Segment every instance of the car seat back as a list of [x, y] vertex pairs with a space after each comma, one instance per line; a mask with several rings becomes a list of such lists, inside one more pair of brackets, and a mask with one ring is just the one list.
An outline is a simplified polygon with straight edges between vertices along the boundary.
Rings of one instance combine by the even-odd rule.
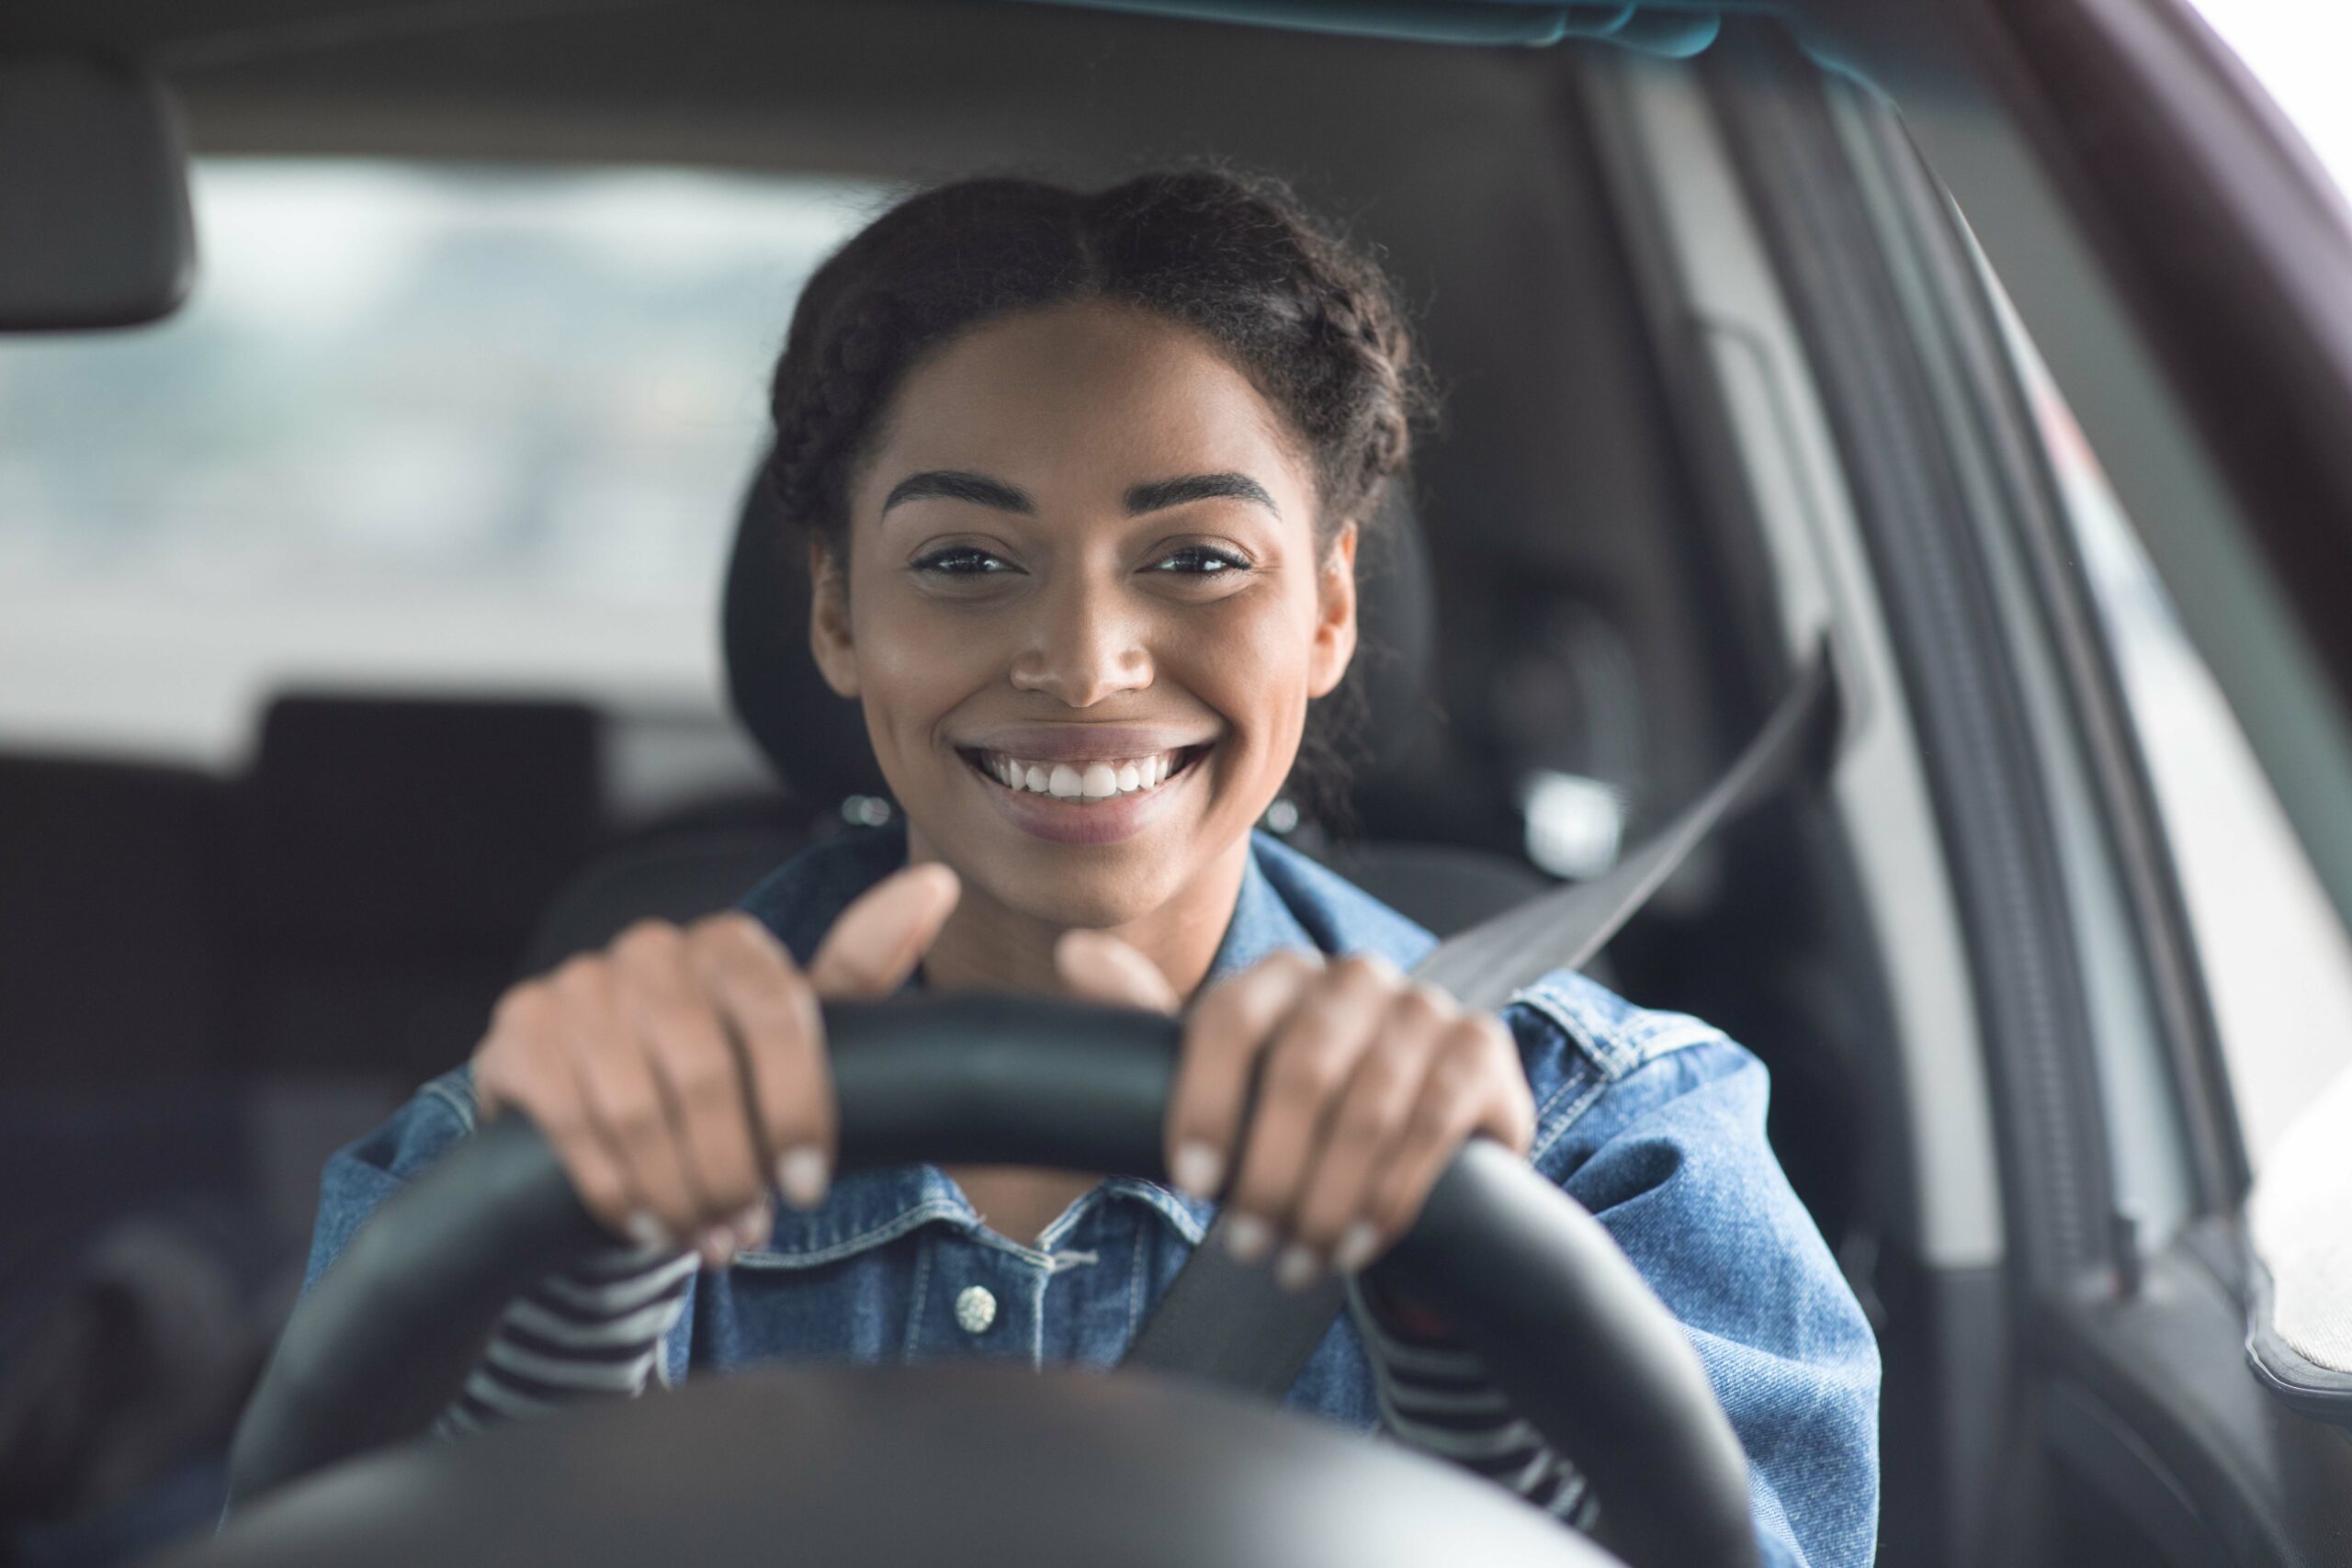
[[598, 718], [587, 706], [569, 702], [293, 693], [271, 704], [241, 797], [236, 925], [242, 953], [231, 1034], [232, 1066], [250, 1071], [382, 1072], [413, 1083], [460, 1062], [478, 1040], [493, 1000], [510, 978], [539, 910], [594, 846], [601, 807]]
[[4, 1079], [10, 1088], [125, 1083], [208, 1070], [219, 1060], [228, 954], [220, 924], [231, 795], [222, 781], [188, 768], [21, 754], [0, 756], [0, 1038], [7, 1043]]

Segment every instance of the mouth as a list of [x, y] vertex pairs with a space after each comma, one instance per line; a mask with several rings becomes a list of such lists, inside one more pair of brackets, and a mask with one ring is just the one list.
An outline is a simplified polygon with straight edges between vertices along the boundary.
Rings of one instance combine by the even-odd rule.
[[1133, 757], [1053, 761], [1020, 758], [1008, 753], [960, 748], [957, 755], [982, 778], [1008, 794], [1042, 796], [1083, 807], [1149, 797], [1186, 773], [1211, 747], [1206, 743]]

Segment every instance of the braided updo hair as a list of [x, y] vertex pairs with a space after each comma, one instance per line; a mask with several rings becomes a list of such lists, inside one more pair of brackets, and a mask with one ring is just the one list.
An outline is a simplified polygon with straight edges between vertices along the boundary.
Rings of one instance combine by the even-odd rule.
[[[1396, 289], [1379, 265], [1307, 213], [1286, 186], [1267, 175], [1199, 165], [1148, 174], [1091, 194], [1027, 178], [981, 177], [933, 187], [898, 203], [849, 240], [817, 270], [799, 299], [770, 389], [775, 434], [763, 476], [782, 517], [821, 538], [835, 570], [847, 570], [848, 493], [899, 384], [924, 356], [966, 330], [1020, 311], [1089, 300], [1138, 307], [1197, 333], [1244, 373], [1286, 423], [1317, 478], [1318, 543], [1350, 519], [1370, 531], [1385, 491], [1401, 477], [1429, 397]], [[1327, 819], [1345, 813], [1339, 783], [1363, 699], [1353, 678], [1312, 708], [1290, 793]]]

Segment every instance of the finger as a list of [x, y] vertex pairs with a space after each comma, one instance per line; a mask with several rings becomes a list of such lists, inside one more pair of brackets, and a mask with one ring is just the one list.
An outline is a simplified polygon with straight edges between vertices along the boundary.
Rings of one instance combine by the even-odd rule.
[[939, 863], [926, 863], [895, 873], [858, 897], [838, 917], [818, 951], [808, 973], [819, 997], [875, 999], [891, 995], [913, 973], [958, 899], [961, 886], [953, 870]]
[[1181, 998], [1156, 964], [1133, 946], [1106, 932], [1082, 928], [1067, 931], [1054, 947], [1056, 971], [1075, 998], [1173, 1015], [1181, 1006]]
[[1376, 1032], [1328, 1120], [1292, 1225], [1293, 1241], [1327, 1265], [1351, 1274], [1366, 1266], [1395, 1236], [1374, 1223], [1369, 1210], [1373, 1185], [1402, 1135], [1445, 1032], [1459, 1016], [1459, 1008], [1444, 996], [1425, 987], [1409, 987], [1395, 995]]
[[684, 934], [673, 925], [649, 921], [627, 931], [610, 951], [619, 1009], [652, 1067], [668, 1114], [669, 1127], [695, 1203], [697, 1235], [729, 1223], [763, 1192], [766, 1181], [753, 1140], [745, 1075], [719, 1019], [701, 992], [687, 964]]
[[[1385, 1168], [1375, 1177], [1369, 1204], [1370, 1218], [1385, 1235], [1401, 1235], [1415, 1222], [1431, 1187], [1464, 1143], [1481, 1124], [1504, 1118], [1504, 1102], [1512, 1093], [1512, 1084], [1500, 1077], [1492, 1035], [1478, 1015], [1470, 1015], [1449, 1025], [1424, 1079], [1417, 1102]], [[1506, 1065], [1512, 1074], [1519, 1072], [1515, 1060]]]
[[837, 1146], [837, 1117], [820, 1013], [814, 987], [764, 926], [747, 916], [728, 913], [697, 923], [688, 938], [696, 974], [742, 1053], [763, 1158], [784, 1196], [798, 1209], [814, 1210], [824, 1201]]
[[1466, 1022], [1480, 1032], [1488, 1056], [1495, 1064], [1495, 1080], [1501, 1090], [1500, 1102], [1494, 1105], [1476, 1129], [1523, 1158], [1529, 1155], [1535, 1133], [1535, 1111], [1533, 1095], [1518, 1043], [1507, 1023], [1494, 1012], [1469, 1014]]
[[[1371, 1043], [1397, 982], [1394, 965], [1353, 957], [1340, 962], [1284, 1022], [1266, 1054], [1235, 1183], [1227, 1202], [1234, 1215], [1226, 1232], [1237, 1253], [1247, 1258], [1290, 1230], [1306, 1174], [1330, 1111]], [[1277, 1281], [1295, 1289], [1310, 1281], [1318, 1266], [1313, 1256], [1294, 1248], [1278, 1264]]]
[[1320, 956], [1283, 950], [1209, 990], [1191, 1011], [1170, 1094], [1165, 1134], [1168, 1168], [1176, 1186], [1203, 1200], [1216, 1197], [1230, 1164], [1253, 1072], [1261, 1053], [1322, 970]]
[[482, 1117], [487, 1122], [511, 1111], [526, 1116], [556, 1151], [582, 1205], [595, 1220], [616, 1235], [626, 1235], [638, 1205], [626, 1177], [589, 1124], [580, 1085], [555, 1033], [556, 1003], [546, 987], [519, 987], [502, 1002], [490, 1033], [475, 1055], [474, 1082]]
[[625, 1178], [630, 1201], [624, 1233], [641, 1246], [683, 1244], [694, 1236], [700, 1213], [670, 1124], [668, 1108], [645, 1050], [620, 1015], [608, 964], [582, 957], [560, 968], [548, 983], [559, 1002], [560, 1037], [579, 1083], [589, 1132]]

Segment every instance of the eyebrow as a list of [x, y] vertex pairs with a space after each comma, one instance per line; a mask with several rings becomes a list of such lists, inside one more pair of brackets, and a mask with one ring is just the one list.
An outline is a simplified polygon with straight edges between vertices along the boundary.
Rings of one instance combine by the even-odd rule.
[[1016, 487], [984, 475], [960, 470], [926, 470], [909, 476], [891, 488], [880, 510], [884, 513], [903, 502], [927, 499], [944, 499], [961, 501], [1034, 516], [1036, 506], [1027, 494]]
[[1279, 517], [1279, 509], [1267, 491], [1255, 479], [1237, 472], [1221, 472], [1184, 476], [1136, 485], [1128, 490], [1125, 498], [1125, 512], [1132, 516], [1210, 499], [1234, 499], [1255, 502]]
[[[1190, 475], [1146, 482], [1129, 488], [1124, 498], [1125, 510], [1131, 517], [1211, 499], [1235, 499], [1257, 503], [1279, 517], [1280, 511], [1266, 488], [1247, 475], [1229, 471]], [[880, 510], [885, 513], [903, 502], [931, 499], [960, 501], [1026, 515], [1035, 514], [1035, 503], [1026, 492], [1000, 479], [967, 470], [925, 470], [902, 479], [888, 492]]]

